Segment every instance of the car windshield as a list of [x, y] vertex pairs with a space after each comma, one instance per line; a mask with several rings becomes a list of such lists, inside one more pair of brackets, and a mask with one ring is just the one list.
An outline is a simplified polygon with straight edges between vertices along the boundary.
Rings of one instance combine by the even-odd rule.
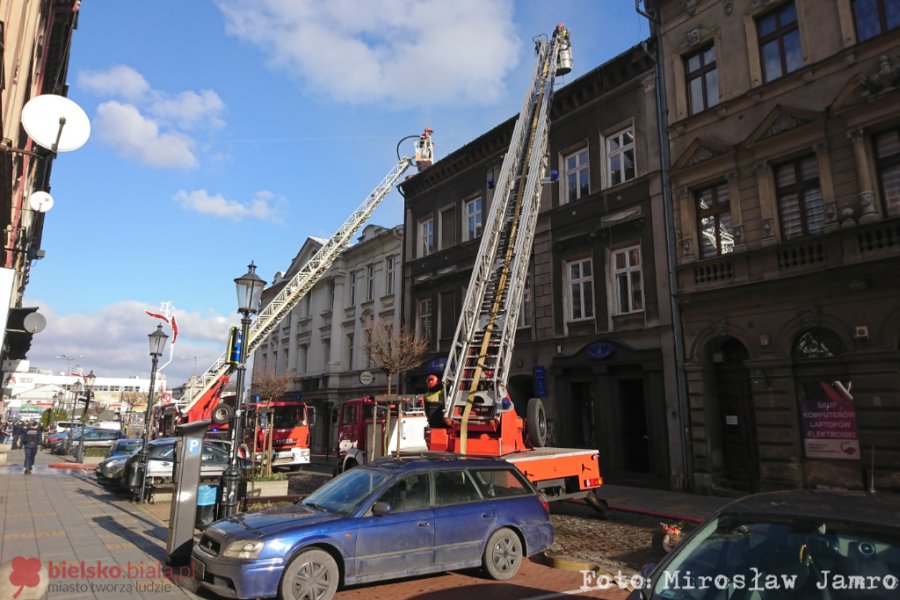
[[114, 449], [114, 454], [131, 454], [139, 450], [142, 445], [142, 441], [138, 440], [133, 440], [135, 441], [118, 442]]
[[[895, 574], [900, 573], [900, 535], [876, 527], [836, 521], [826, 522], [804, 518], [753, 518], [724, 515], [707, 523], [680, 549], [664, 570], [655, 576], [652, 597], [700, 600], [749, 596], [753, 592], [765, 592], [760, 598], [802, 596], [806, 593], [828, 589], [832, 599], [869, 597], [882, 599], [896, 580]], [[867, 590], [871, 595], [860, 594]]]
[[328, 482], [304, 499], [302, 504], [330, 512], [342, 514], [350, 514], [359, 509], [375, 490], [390, 478], [390, 474], [384, 470], [357, 467], [349, 470]]

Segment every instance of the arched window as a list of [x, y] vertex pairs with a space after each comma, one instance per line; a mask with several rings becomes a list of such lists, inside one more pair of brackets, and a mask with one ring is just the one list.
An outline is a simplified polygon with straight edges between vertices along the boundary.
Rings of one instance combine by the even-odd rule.
[[808, 359], [837, 357], [843, 354], [846, 350], [840, 338], [832, 330], [821, 328], [810, 328], [800, 333], [797, 337], [792, 348], [792, 356], [795, 358], [804, 358]]

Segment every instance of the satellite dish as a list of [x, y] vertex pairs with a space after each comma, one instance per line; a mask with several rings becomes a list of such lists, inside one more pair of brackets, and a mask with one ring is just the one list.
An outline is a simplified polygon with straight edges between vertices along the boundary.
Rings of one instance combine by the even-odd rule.
[[90, 135], [90, 122], [84, 110], [73, 101], [63, 96], [46, 94], [34, 97], [25, 104], [22, 110], [22, 125], [30, 137], [40, 146], [55, 152], [66, 152], [78, 149], [86, 143]]
[[37, 312], [32, 312], [24, 317], [23, 325], [25, 330], [29, 333], [34, 334], [43, 331], [47, 323], [46, 318], [41, 314]]
[[48, 192], [42, 191], [35, 191], [29, 197], [29, 206], [34, 212], [45, 213], [53, 207], [54, 201], [52, 197]]

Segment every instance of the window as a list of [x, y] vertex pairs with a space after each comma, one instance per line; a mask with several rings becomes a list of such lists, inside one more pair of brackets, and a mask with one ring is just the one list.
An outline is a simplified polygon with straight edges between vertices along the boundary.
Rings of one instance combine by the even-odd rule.
[[346, 335], [347, 357], [347, 370], [353, 370], [354, 350], [354, 333], [350, 333]]
[[695, 53], [685, 57], [685, 66], [686, 82], [689, 96], [690, 114], [697, 114], [719, 103], [715, 47], [711, 44]]
[[350, 275], [348, 302], [348, 306], [353, 307], [356, 302], [357, 272], [351, 272]]
[[613, 186], [632, 179], [636, 176], [634, 146], [634, 134], [633, 125], [606, 138], [607, 167], [609, 186]]
[[378, 501], [387, 503], [391, 508], [391, 513], [422, 509], [430, 507], [430, 489], [428, 472], [408, 475], [397, 481], [379, 497]]
[[453, 471], [435, 471], [434, 476], [436, 499], [436, 506], [444, 506], [472, 501], [482, 499], [471, 478], [467, 475], [466, 471], [460, 470]]
[[394, 293], [395, 268], [396, 262], [396, 257], [390, 256], [385, 259], [385, 294], [388, 295]]
[[417, 333], [419, 337], [427, 341], [431, 341], [432, 321], [432, 300], [429, 298], [419, 299], [418, 305], [417, 318]]
[[840, 356], [846, 352], [843, 342], [833, 331], [823, 328], [811, 328], [804, 331], [795, 339], [791, 352], [793, 358], [831, 358]]
[[441, 211], [440, 216], [440, 225], [441, 229], [440, 236], [440, 248], [443, 249], [449, 248], [457, 243], [457, 234], [459, 226], [456, 216], [456, 207], [452, 206]]
[[569, 278], [569, 287], [570, 311], [569, 320], [574, 321], [592, 318], [593, 314], [592, 263], [590, 259], [567, 262], [567, 271]]
[[776, 190], [781, 224], [782, 237], [786, 240], [807, 235], [822, 233], [824, 229], [824, 215], [821, 190], [819, 184], [817, 162], [813, 155], [775, 167]]
[[531, 326], [532, 322], [533, 305], [531, 295], [531, 279], [530, 275], [526, 279], [525, 286], [523, 293], [517, 324], [517, 328], [526, 328]]
[[471, 475], [475, 480], [483, 496], [487, 498], [517, 496], [528, 495], [532, 493], [529, 486], [522, 480], [522, 476], [516, 471], [511, 469], [497, 470], [491, 470], [485, 469], [471, 471]]
[[589, 193], [589, 160], [587, 147], [564, 157], [565, 189], [563, 196], [563, 203], [572, 202], [588, 195]]
[[790, 2], [758, 18], [757, 25], [764, 80], [768, 82], [779, 78], [803, 66], [803, 61], [796, 9], [793, 2]]
[[439, 328], [438, 337], [443, 347], [445, 342], [448, 347], [451, 342], [457, 326], [458, 316], [455, 304], [455, 294], [453, 290], [440, 292], [439, 301]]
[[375, 270], [375, 265], [367, 265], [367, 281], [366, 296], [366, 300], [369, 301], [373, 300], [374, 296]]
[[624, 314], [643, 311], [643, 293], [641, 263], [641, 254], [639, 245], [623, 249], [613, 252], [613, 272], [615, 284], [615, 290], [617, 297], [617, 308], [618, 314]]
[[418, 257], [424, 257], [429, 255], [435, 251], [434, 240], [434, 221], [433, 217], [429, 217], [419, 222], [419, 233], [418, 237], [419, 245]]
[[465, 241], [476, 239], [481, 235], [483, 226], [482, 213], [482, 197], [478, 196], [465, 202]]
[[853, 0], [853, 9], [858, 43], [864, 41], [897, 27], [900, 23], [900, 3], [895, 0]]
[[727, 183], [722, 183], [713, 187], [697, 191], [695, 195], [698, 224], [698, 234], [700, 242], [700, 258], [709, 258], [733, 252], [734, 248], [734, 242], [729, 200], [729, 191]]
[[309, 345], [299, 345], [298, 368], [302, 373], [306, 373], [308, 370], [308, 359]]
[[878, 134], [874, 138], [879, 183], [885, 206], [886, 214], [891, 217], [900, 216], [900, 128], [890, 131]]

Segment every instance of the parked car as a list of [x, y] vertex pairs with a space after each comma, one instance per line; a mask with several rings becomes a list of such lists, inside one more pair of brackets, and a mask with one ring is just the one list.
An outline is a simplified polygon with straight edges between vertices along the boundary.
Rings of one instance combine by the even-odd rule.
[[106, 486], [113, 487], [124, 487], [125, 482], [124, 478], [125, 466], [131, 456], [139, 451], [142, 446], [142, 440], [127, 439], [123, 440], [118, 440], [110, 450], [110, 454], [99, 463], [95, 469], [95, 475], [99, 483]]
[[[67, 440], [72, 439], [71, 443], [74, 448], [81, 436], [82, 431], [79, 427], [78, 429], [71, 429], [61, 434], [55, 434], [50, 437], [50, 451], [54, 454], [66, 454]], [[87, 426], [84, 430], [85, 433], [95, 430]]]
[[131, 438], [123, 438], [115, 441], [108, 452], [107, 457], [121, 456], [122, 455], [129, 456], [141, 448], [143, 443], [143, 439]]
[[[153, 485], [165, 485], [171, 483], [174, 473], [174, 453], [176, 438], [172, 437], [154, 439], [148, 443], [148, 460], [147, 483]], [[209, 481], [217, 480], [229, 466], [231, 457], [226, 445], [220, 441], [204, 440], [201, 456], [201, 480]], [[123, 478], [130, 471], [131, 465], [139, 459], [138, 454], [132, 454], [124, 465]], [[242, 459], [239, 465], [242, 469], [250, 466], [248, 462]]]
[[199, 585], [222, 596], [241, 598], [276, 596], [291, 600], [306, 597], [296, 589], [315, 590], [319, 600], [330, 600], [340, 586], [481, 566], [494, 579], [509, 579], [517, 573], [524, 557], [544, 551], [553, 543], [553, 531], [546, 502], [512, 464], [498, 459], [473, 459], [451, 455], [380, 459], [342, 473], [297, 503], [217, 521], [206, 531], [192, 553], [193, 573]]
[[649, 584], [629, 595], [629, 600], [668, 599], [702, 600], [803, 598], [837, 600], [897, 597], [900, 586], [900, 496], [887, 493], [872, 495], [856, 492], [796, 490], [750, 495], [723, 507], [699, 526], [654, 568], [645, 570]]

